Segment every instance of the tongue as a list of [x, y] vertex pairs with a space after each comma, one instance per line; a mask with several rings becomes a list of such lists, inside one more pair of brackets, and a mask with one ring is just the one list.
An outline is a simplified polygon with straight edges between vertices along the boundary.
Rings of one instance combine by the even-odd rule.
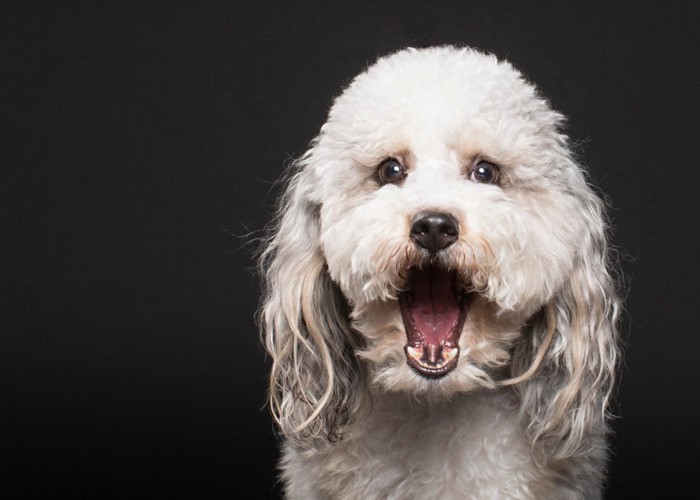
[[452, 290], [453, 274], [444, 270], [428, 269], [414, 272], [412, 287], [412, 299], [408, 307], [410, 313], [416, 326], [427, 345], [440, 345], [447, 339], [459, 320], [461, 309], [460, 305]]

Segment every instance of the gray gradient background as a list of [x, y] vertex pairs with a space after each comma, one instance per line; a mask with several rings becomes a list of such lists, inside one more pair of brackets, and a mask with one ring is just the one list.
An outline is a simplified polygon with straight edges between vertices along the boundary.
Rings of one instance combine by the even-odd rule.
[[681, 498], [694, 489], [698, 443], [698, 247], [698, 17], [690, 2], [600, 2], [441, 2], [305, 3], [182, 2], [98, 3], [4, 2], [0, 19], [0, 223], [0, 382], [1, 492], [17, 497], [277, 498], [275, 482], [276, 438], [263, 406], [266, 367], [253, 320], [258, 294], [251, 255], [280, 188], [272, 186], [291, 157], [300, 155], [321, 126], [333, 96], [376, 57], [410, 45], [469, 44], [513, 61], [569, 119], [568, 132], [580, 145], [581, 158], [612, 203], [616, 245], [625, 251], [622, 266], [631, 283], [622, 333], [626, 341], [607, 498]]

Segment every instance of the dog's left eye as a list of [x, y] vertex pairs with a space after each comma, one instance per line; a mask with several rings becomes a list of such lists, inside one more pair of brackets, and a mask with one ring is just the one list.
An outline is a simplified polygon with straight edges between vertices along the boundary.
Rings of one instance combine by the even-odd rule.
[[401, 181], [406, 175], [404, 167], [396, 160], [392, 158], [388, 158], [381, 163], [378, 168], [377, 173], [380, 180], [383, 184], [390, 183], [395, 183]]
[[475, 165], [470, 174], [470, 180], [480, 183], [491, 184], [497, 184], [499, 177], [499, 168], [492, 163], [482, 160]]

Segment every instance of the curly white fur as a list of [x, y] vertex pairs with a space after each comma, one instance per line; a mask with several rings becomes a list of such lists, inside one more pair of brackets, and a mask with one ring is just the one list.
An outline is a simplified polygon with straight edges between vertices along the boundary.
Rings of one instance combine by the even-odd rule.
[[[560, 129], [563, 119], [510, 64], [468, 48], [440, 47], [421, 50], [407, 49], [382, 59], [356, 78], [335, 101], [324, 126], [308, 152], [296, 163], [259, 262], [266, 290], [261, 310], [264, 343], [271, 357], [270, 408], [286, 440], [282, 469], [288, 498], [599, 498], [606, 463], [606, 409], [613, 385], [617, 354], [615, 326], [619, 305], [609, 265], [604, 204], [591, 190]], [[397, 297], [406, 285], [407, 269], [424, 264], [425, 254], [409, 237], [412, 217], [428, 209], [454, 214], [459, 224], [459, 239], [431, 259], [456, 274], [475, 291], [459, 340], [459, 365], [441, 379], [423, 377], [405, 362], [406, 335]], [[466, 164], [483, 157], [499, 166], [501, 179], [498, 185], [473, 182], [465, 173]], [[377, 183], [376, 168], [385, 158], [402, 158], [408, 173], [401, 184]]]

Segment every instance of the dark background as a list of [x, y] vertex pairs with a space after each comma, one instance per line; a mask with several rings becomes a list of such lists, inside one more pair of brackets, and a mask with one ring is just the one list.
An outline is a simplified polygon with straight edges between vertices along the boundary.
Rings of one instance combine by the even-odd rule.
[[127, 4], [4, 3], [0, 22], [1, 232], [0, 399], [0, 490], [13, 496], [188, 497], [275, 498], [276, 442], [264, 405], [266, 367], [253, 319], [258, 294], [252, 254], [280, 188], [272, 185], [290, 159], [302, 153], [323, 122], [333, 96], [376, 57], [404, 47], [448, 43], [472, 45], [513, 61], [569, 119], [568, 133], [581, 145], [582, 159], [612, 203], [616, 245], [624, 250], [621, 265], [630, 282], [623, 332], [626, 344], [607, 498], [679, 498], [696, 490], [698, 431], [698, 249], [698, 17], [688, 2], [605, 2], [596, 7], [584, 2], [410, 2], [267, 4], [263, 2], [144, 2]]

